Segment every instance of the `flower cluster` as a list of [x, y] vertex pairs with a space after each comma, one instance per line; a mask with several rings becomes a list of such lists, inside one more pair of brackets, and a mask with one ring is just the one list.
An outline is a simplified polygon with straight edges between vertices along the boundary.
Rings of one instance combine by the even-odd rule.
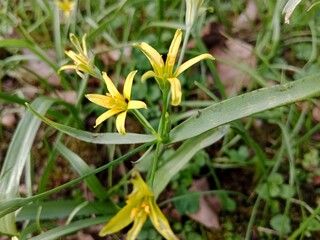
[[[59, 71], [67, 69], [74, 69], [79, 76], [83, 78], [84, 74], [88, 74], [105, 82], [107, 90], [106, 95], [98, 94], [86, 94], [85, 97], [90, 101], [108, 110], [106, 111], [97, 118], [94, 127], [96, 127], [112, 116], [116, 116], [116, 129], [120, 134], [125, 135], [125, 120], [129, 110], [133, 110], [133, 112], [143, 126], [150, 130], [157, 139], [156, 153], [158, 152], [160, 144], [163, 143], [170, 130], [169, 119], [167, 110], [169, 95], [171, 91], [171, 105], [177, 106], [181, 103], [182, 95], [181, 84], [178, 78], [184, 71], [201, 60], [208, 59], [214, 60], [213, 55], [207, 54], [202, 54], [187, 61], [179, 66], [176, 61], [182, 39], [182, 32], [179, 28], [175, 33], [172, 41], [165, 62], [159, 52], [145, 42], [132, 44], [140, 50], [147, 57], [153, 69], [148, 71], [142, 75], [142, 82], [150, 78], [154, 78], [162, 92], [165, 106], [160, 121], [157, 133], [150, 124], [137, 109], [147, 108], [147, 106], [143, 101], [135, 100], [131, 100], [131, 94], [133, 81], [137, 71], [131, 71], [126, 78], [123, 88], [122, 95], [118, 90], [113, 82], [109, 77], [106, 72], [101, 71], [95, 66], [93, 56], [87, 51], [86, 40], [86, 34], [82, 37], [82, 44], [74, 34], [70, 34], [70, 39], [77, 51], [77, 53], [71, 50], [65, 52], [73, 61], [73, 65], [66, 65], [61, 67]], [[157, 230], [165, 239], [174, 240], [178, 239], [170, 228], [168, 221], [161, 211], [157, 204], [153, 193], [136, 170], [133, 170], [131, 182], [133, 185], [133, 190], [127, 199], [126, 204], [103, 228], [100, 232], [100, 237], [117, 232], [132, 223], [134, 224], [127, 235], [127, 239], [136, 239], [148, 216]], [[156, 168], [158, 155], [155, 153], [150, 180], [152, 186]], [[195, 17], [191, 13], [191, 18]], [[183, 54], [179, 57], [182, 58]]]
[[[109, 92], [105, 95], [95, 94], [87, 94], [86, 97], [92, 102], [96, 104], [109, 109], [109, 110], [96, 119], [95, 127], [112, 116], [117, 114], [116, 125], [118, 132], [124, 135], [125, 133], [125, 129], [124, 125], [127, 111], [133, 109], [147, 108], [146, 104], [141, 101], [132, 101], [130, 98], [133, 79], [136, 71], [133, 71], [127, 76], [122, 96], [118, 91], [111, 80], [104, 71], [101, 75], [101, 71], [95, 66], [93, 57], [89, 55], [86, 45], [86, 35], [83, 36], [81, 45], [78, 39], [73, 33], [70, 36], [71, 41], [78, 52], [78, 54], [71, 50], [64, 52], [74, 61], [74, 65], [65, 65], [60, 68], [59, 72], [66, 69], [75, 69], [77, 74], [81, 77], [84, 77], [83, 73], [85, 73], [104, 80], [107, 86]], [[171, 104], [175, 106], [179, 105], [182, 97], [181, 84], [178, 78], [179, 75], [196, 63], [204, 59], [214, 59], [212, 55], [208, 54], [202, 54], [187, 61], [175, 69], [174, 70], [175, 64], [182, 38], [182, 33], [181, 29], [178, 29], [175, 34], [170, 46], [167, 56], [166, 61], [164, 62], [161, 55], [155, 49], [145, 42], [132, 44], [133, 46], [139, 48], [149, 60], [153, 70], [148, 71], [142, 75], [142, 81], [152, 77], [156, 80], [161, 90], [166, 94], [168, 88], [171, 90]]]

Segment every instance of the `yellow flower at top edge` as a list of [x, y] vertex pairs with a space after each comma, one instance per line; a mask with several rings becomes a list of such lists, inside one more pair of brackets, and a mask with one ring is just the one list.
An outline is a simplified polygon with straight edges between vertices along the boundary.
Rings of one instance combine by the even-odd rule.
[[57, 1], [56, 2], [56, 3], [58, 7], [64, 14], [67, 19], [69, 17], [71, 12], [74, 8], [75, 4], [74, 1], [66, 0], [59, 0]]
[[98, 78], [102, 75], [101, 74], [99, 70], [94, 64], [94, 60], [93, 56], [89, 56], [86, 45], [86, 35], [85, 33], [82, 39], [82, 46], [80, 43], [78, 39], [75, 35], [71, 33], [70, 35], [70, 39], [72, 43], [78, 52], [79, 53], [75, 53], [75, 52], [71, 50], [65, 51], [65, 54], [69, 57], [74, 61], [74, 65], [65, 65], [61, 67], [58, 71], [59, 72], [63, 70], [70, 69], [74, 69], [79, 76], [83, 78], [84, 77], [83, 72]]
[[95, 94], [89, 94], [85, 95], [90, 101], [96, 104], [109, 109], [109, 110], [104, 113], [96, 119], [96, 123], [94, 127], [98, 126], [100, 124], [112, 116], [118, 114], [116, 120], [116, 127], [119, 133], [126, 135], [125, 128], [125, 121], [126, 115], [128, 110], [133, 109], [147, 108], [146, 104], [141, 101], [131, 100], [131, 91], [132, 87], [133, 79], [137, 71], [131, 71], [126, 79], [123, 90], [123, 95], [121, 95], [111, 80], [105, 72], [102, 72], [103, 79], [105, 80], [106, 85], [109, 92], [105, 95]]
[[142, 77], [142, 81], [152, 77], [156, 79], [161, 89], [165, 87], [169, 82], [172, 96], [172, 105], [176, 106], [180, 104], [182, 95], [180, 82], [178, 76], [187, 69], [196, 63], [204, 59], [210, 59], [214, 60], [213, 56], [209, 54], [202, 54], [189, 60], [181, 65], [174, 72], [174, 67], [181, 42], [182, 38], [182, 33], [181, 29], [178, 29], [175, 34], [170, 46], [169, 51], [167, 55], [166, 61], [164, 62], [161, 55], [155, 49], [145, 42], [132, 44], [137, 47], [143, 52], [150, 62], [153, 70], [147, 71]]
[[131, 182], [133, 185], [133, 191], [129, 196], [124, 207], [105, 225], [99, 233], [100, 236], [104, 236], [115, 233], [119, 231], [127, 226], [133, 222], [133, 226], [129, 231], [127, 235], [126, 239], [131, 240], [136, 239], [145, 221], [149, 217], [154, 226], [157, 230], [165, 239], [170, 240], [179, 240], [174, 234], [167, 220], [156, 203], [153, 192], [149, 189], [147, 185], [143, 180], [138, 171], [134, 170], [133, 169]]

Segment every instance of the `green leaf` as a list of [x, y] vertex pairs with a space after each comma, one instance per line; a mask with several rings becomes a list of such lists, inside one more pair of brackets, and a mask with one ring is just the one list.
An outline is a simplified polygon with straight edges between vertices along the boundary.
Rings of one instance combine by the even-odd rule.
[[[92, 171], [92, 170], [86, 163], [86, 162], [60, 142], [59, 141], [56, 145], [57, 150], [63, 155], [65, 159], [69, 161], [69, 162], [79, 175], [84, 175]], [[92, 175], [84, 180], [93, 194], [101, 200], [106, 199], [107, 196], [106, 191], [98, 179], [95, 175]]]
[[314, 96], [320, 96], [320, 74], [309, 76], [286, 84], [264, 88], [231, 98], [215, 104], [200, 111], [173, 129], [170, 134], [170, 143], [174, 143], [180, 141], [191, 138], [209, 130], [225, 124], [257, 113], [288, 104], [309, 99]]
[[291, 232], [291, 229], [290, 220], [288, 216], [280, 214], [276, 214], [278, 215], [273, 216], [270, 221], [270, 224], [272, 228], [280, 233], [285, 234], [287, 234]]
[[199, 150], [211, 145], [221, 139], [227, 132], [228, 126], [222, 126], [222, 127], [208, 131], [183, 143], [174, 153], [168, 156], [169, 161], [168, 161], [156, 171], [153, 189], [155, 195], [157, 198], [163, 190], [174, 176], [185, 167], [185, 166]]
[[[30, 153], [31, 148], [39, 127], [41, 123], [40, 119], [36, 117], [28, 110], [25, 115], [19, 123], [17, 128], [12, 139], [3, 164], [0, 175], [0, 200], [5, 200], [14, 198], [18, 197], [18, 192], [20, 180], [24, 167]], [[0, 232], [15, 235], [16, 233], [14, 222], [14, 213], [12, 213], [0, 219]], [[37, 109], [41, 113], [45, 113], [49, 109], [52, 104], [54, 100], [46, 98], [38, 98], [31, 104], [33, 108]]]
[[[27, 205], [20, 210], [17, 215], [17, 221], [36, 220], [37, 212], [40, 206], [42, 208], [40, 216], [40, 219], [43, 220], [55, 219], [60, 218], [60, 219], [68, 217], [71, 213], [81, 202], [74, 200], [54, 200], [42, 202], [38, 201], [34, 203]], [[117, 211], [116, 207], [112, 203], [108, 202], [102, 202], [90, 202], [75, 215], [78, 216], [90, 216], [93, 214], [106, 214], [106, 213], [111, 215], [116, 213]]]
[[141, 134], [128, 133], [124, 136], [118, 133], [93, 133], [77, 129], [61, 124], [55, 122], [43, 116], [36, 111], [29, 105], [27, 103], [27, 107], [31, 110], [30, 111], [38, 117], [44, 122], [54, 128], [70, 136], [86, 142], [94, 143], [99, 144], [129, 144], [144, 143], [153, 141], [155, 138], [153, 135]]
[[288, 0], [288, 1], [284, 7], [283, 10], [283, 14], [285, 14], [285, 23], [289, 24], [290, 23], [289, 19], [294, 10], [301, 1], [302, 0]]
[[96, 225], [107, 222], [113, 216], [103, 216], [105, 217], [100, 217], [89, 219], [80, 220], [72, 223], [71, 224], [58, 227], [54, 228], [35, 237], [30, 238], [29, 240], [44, 240], [59, 239], [64, 236], [78, 231], [91, 226]]

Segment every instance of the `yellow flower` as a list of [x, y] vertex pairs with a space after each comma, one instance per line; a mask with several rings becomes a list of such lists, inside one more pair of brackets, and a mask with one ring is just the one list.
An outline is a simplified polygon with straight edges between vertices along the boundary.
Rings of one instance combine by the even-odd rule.
[[148, 44], [143, 42], [133, 44], [133, 46], [137, 47], [143, 52], [150, 62], [152, 66], [153, 70], [146, 72], [142, 77], [142, 81], [143, 81], [151, 77], [154, 77], [160, 86], [161, 90], [166, 89], [169, 82], [170, 86], [172, 97], [172, 105], [176, 106], [180, 104], [182, 94], [181, 89], [181, 85], [178, 76], [187, 69], [196, 63], [204, 59], [210, 59], [214, 60], [213, 56], [209, 54], [202, 54], [185, 62], [174, 71], [173, 71], [176, 59], [177, 53], [178, 53], [182, 38], [182, 33], [181, 29], [178, 29], [175, 34], [170, 46], [165, 63], [163, 60], [161, 55], [152, 47]]
[[127, 226], [133, 222], [133, 226], [129, 231], [126, 239], [132, 240], [136, 239], [142, 227], [148, 216], [156, 229], [165, 239], [170, 240], [179, 240], [174, 234], [166, 218], [161, 211], [155, 201], [154, 195], [137, 171], [133, 169], [131, 182], [133, 185], [133, 191], [129, 196], [126, 202], [126, 206], [121, 209], [102, 229], [99, 234], [101, 236], [105, 236], [119, 231]]
[[65, 51], [66, 55], [67, 55], [74, 61], [74, 65], [65, 65], [60, 68], [58, 72], [59, 72], [66, 69], [75, 69], [78, 75], [83, 78], [85, 76], [81, 73], [83, 72], [87, 73], [95, 77], [100, 78], [101, 74], [99, 70], [94, 64], [94, 58], [88, 54], [86, 44], [86, 34], [83, 36], [82, 41], [82, 47], [78, 39], [75, 35], [71, 33], [70, 35], [70, 39], [72, 43], [78, 52], [79, 53], [75, 53], [75, 52], [71, 50]]
[[74, 8], [75, 4], [74, 1], [66, 0], [58, 0], [60, 1], [56, 1], [56, 3], [61, 11], [63, 11], [64, 14], [67, 19], [69, 17], [71, 12]]
[[115, 86], [111, 80], [104, 71], [102, 74], [109, 92], [105, 95], [95, 94], [89, 94], [85, 95], [90, 101], [96, 104], [110, 109], [104, 113], [96, 119], [96, 123], [94, 127], [98, 126], [100, 124], [112, 116], [118, 114], [116, 121], [116, 127], [119, 133], [125, 136], [125, 121], [126, 115], [128, 110], [133, 109], [148, 108], [144, 102], [140, 101], [131, 100], [131, 91], [132, 87], [133, 79], [137, 71], [133, 71], [129, 73], [126, 79], [123, 90], [123, 95], [120, 94]]

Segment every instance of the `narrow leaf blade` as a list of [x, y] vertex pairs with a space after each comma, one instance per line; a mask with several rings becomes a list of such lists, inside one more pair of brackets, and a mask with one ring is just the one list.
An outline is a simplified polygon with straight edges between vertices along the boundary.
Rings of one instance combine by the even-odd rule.
[[70, 136], [86, 142], [94, 143], [99, 144], [133, 144], [150, 142], [156, 139], [153, 135], [141, 134], [128, 133], [124, 136], [118, 133], [93, 133], [77, 129], [61, 124], [55, 122], [43, 116], [36, 111], [29, 105], [27, 103], [27, 107], [38, 117], [44, 122], [52, 127]]
[[310, 99], [311, 97], [320, 95], [320, 74], [316, 74], [286, 84], [264, 88], [238, 96], [222, 101], [204, 109], [191, 117], [173, 129], [170, 134], [170, 142], [172, 143], [191, 138], [209, 130], [233, 121], [267, 110], [300, 101]]

